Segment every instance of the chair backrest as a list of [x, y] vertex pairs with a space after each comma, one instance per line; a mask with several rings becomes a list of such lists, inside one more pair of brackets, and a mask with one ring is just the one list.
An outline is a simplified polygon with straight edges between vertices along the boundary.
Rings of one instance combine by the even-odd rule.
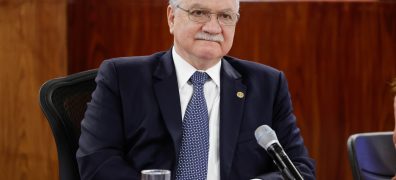
[[56, 142], [58, 154], [59, 168], [59, 175], [61, 180], [76, 180], [80, 179], [76, 157], [76, 152], [78, 148], [78, 141], [80, 134], [80, 124], [84, 116], [87, 104], [91, 99], [91, 94], [96, 87], [95, 78], [97, 73], [96, 69], [73, 74], [68, 76], [50, 80], [43, 84], [40, 90], [40, 102], [41, 108], [47, 118]]
[[380, 180], [384, 179], [388, 180], [395, 176], [396, 170], [396, 152], [394, 144], [392, 140], [392, 132], [373, 132], [371, 133], [365, 133], [355, 134], [350, 136], [347, 143], [348, 149], [349, 158], [352, 169], [354, 179], [359, 180]]

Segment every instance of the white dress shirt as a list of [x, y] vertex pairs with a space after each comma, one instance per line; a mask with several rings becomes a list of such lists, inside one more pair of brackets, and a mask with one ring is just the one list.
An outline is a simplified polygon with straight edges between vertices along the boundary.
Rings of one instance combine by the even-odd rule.
[[178, 55], [173, 46], [172, 51], [173, 59], [176, 71], [179, 93], [182, 116], [183, 120], [184, 118], [185, 111], [190, 100], [192, 96], [193, 90], [192, 84], [188, 81], [195, 71], [205, 72], [209, 75], [210, 79], [204, 84], [204, 94], [207, 105], [209, 116], [209, 146], [208, 165], [207, 180], [219, 180], [220, 178], [219, 146], [219, 124], [220, 116], [219, 112], [220, 98], [220, 77], [221, 59], [217, 64], [210, 68], [205, 71], [199, 70], [196, 69], [179, 55]]

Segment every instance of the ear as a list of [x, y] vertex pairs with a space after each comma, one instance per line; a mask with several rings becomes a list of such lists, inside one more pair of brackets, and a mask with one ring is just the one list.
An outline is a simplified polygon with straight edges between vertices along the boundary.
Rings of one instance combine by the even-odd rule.
[[174, 10], [171, 5], [168, 5], [167, 10], [167, 17], [169, 29], [170, 33], [173, 34], [174, 20], [175, 15], [174, 14]]

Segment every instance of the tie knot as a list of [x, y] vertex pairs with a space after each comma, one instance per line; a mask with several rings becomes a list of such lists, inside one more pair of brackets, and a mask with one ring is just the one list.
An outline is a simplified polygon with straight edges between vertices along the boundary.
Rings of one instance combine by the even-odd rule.
[[203, 72], [196, 71], [190, 78], [190, 82], [195, 86], [196, 85], [203, 85], [206, 81], [208, 78], [208, 77], [207, 73]]

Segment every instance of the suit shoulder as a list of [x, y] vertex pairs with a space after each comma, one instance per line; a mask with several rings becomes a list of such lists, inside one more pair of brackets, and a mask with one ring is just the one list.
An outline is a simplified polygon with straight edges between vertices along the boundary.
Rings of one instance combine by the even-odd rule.
[[123, 74], [129, 74], [135, 72], [150, 72], [154, 71], [154, 68], [158, 65], [161, 60], [162, 57], [165, 56], [166, 52], [158, 52], [151, 55], [143, 56], [120, 57], [108, 59], [103, 61], [99, 69], [99, 71], [106, 71], [109, 69], [113, 69], [113, 71]]
[[103, 63], [111, 63], [115, 65], [116, 67], [129, 66], [141, 66], [148, 65], [153, 63], [157, 63], [159, 60], [166, 52], [158, 52], [151, 55], [141, 56], [137, 56], [121, 57], [113, 58], [105, 60]]
[[224, 59], [234, 67], [241, 75], [246, 77], [246, 76], [250, 77], [254, 76], [267, 77], [269, 76], [277, 79], [282, 72], [279, 70], [270, 66], [246, 60], [239, 59], [234, 57], [226, 56]]

